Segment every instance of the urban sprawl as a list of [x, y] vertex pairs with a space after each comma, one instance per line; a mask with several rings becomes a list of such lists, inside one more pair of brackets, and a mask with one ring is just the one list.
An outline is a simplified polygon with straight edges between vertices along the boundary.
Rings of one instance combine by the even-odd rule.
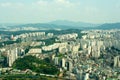
[[[7, 75], [22, 74], [20, 75], [27, 74], [45, 76], [55, 78], [59, 78], [62, 80], [120, 80], [120, 30], [115, 29], [113, 30], [88, 30], [84, 31], [76, 32], [61, 34], [56, 34], [51, 32], [47, 33], [43, 31], [41, 32], [31, 32], [23, 33], [16, 35], [11, 35], [7, 34], [7, 35], [2, 34], [0, 37], [0, 75], [2, 76]], [[26, 61], [26, 64], [23, 64], [23, 67], [18, 67], [21, 66], [22, 62]], [[30, 61], [24, 59], [27, 59], [27, 57], [31, 57]], [[51, 69], [54, 65], [55, 69]], [[40, 67], [35, 70], [35, 67]], [[44, 62], [40, 63], [39, 60]], [[81, 33], [81, 37], [79, 36]], [[50, 67], [46, 66], [50, 65]], [[45, 69], [41, 69], [44, 68], [45, 66]], [[22, 60], [21, 62], [19, 61]], [[50, 70], [51, 72], [48, 71]]]

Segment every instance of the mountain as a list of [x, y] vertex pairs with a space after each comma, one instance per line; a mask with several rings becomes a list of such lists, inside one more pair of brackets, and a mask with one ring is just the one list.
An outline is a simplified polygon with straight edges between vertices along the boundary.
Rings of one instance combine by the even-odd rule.
[[99, 25], [95, 24], [81, 22], [76, 22], [64, 20], [56, 20], [58, 21], [54, 21], [46, 23], [34, 23], [26, 24], [11, 26], [7, 26], [13, 30], [43, 30], [58, 29], [91, 29], [91, 28]]
[[107, 24], [103, 24], [95, 28], [100, 29], [120, 29], [120, 23], [105, 23]]
[[95, 27], [99, 25], [100, 24], [95, 24], [82, 22], [76, 22], [64, 20], [57, 20], [55, 21], [49, 22], [49, 24], [61, 25], [70, 26], [77, 28], [81, 28], [84, 27], [82, 28], [87, 27]]
[[13, 26], [7, 26], [13, 29], [18, 28], [21, 30], [26, 29], [33, 29], [31, 30], [35, 29], [38, 30], [36, 29], [41, 30], [49, 30], [53, 29], [51, 30], [58, 29], [65, 29], [74, 28], [72, 26], [60, 25], [51, 24], [45, 23], [33, 23], [29, 24], [26, 24]]
[[[99, 24], [94, 24], [82, 22], [76, 22], [64, 20], [56, 20], [58, 21], [54, 21], [46, 23], [34, 23], [26, 24], [12, 25], [6, 27], [5, 26], [6, 30], [18, 31], [16, 30], [60, 30], [63, 29], [61, 30], [70, 29], [79, 29], [83, 30], [96, 29], [120, 29], [120, 23], [113, 23]], [[5, 28], [3, 27], [1, 27], [0, 30], [3, 30]]]

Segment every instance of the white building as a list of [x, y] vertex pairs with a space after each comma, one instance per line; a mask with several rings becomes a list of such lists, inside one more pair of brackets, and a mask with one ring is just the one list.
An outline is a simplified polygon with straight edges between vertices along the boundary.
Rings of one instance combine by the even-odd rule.
[[59, 63], [58, 59], [60, 58], [56, 57], [54, 59], [54, 64], [56, 65], [60, 64]]
[[16, 47], [15, 49], [11, 49], [7, 51], [7, 53], [8, 65], [9, 66], [11, 67], [13, 63], [18, 57], [18, 51]]
[[62, 58], [62, 62], [61, 66], [64, 68], [65, 68], [65, 60], [66, 59]]
[[42, 50], [39, 48], [32, 48], [34, 49], [30, 49], [28, 53], [31, 53], [29, 54], [34, 53], [42, 53]]
[[114, 67], [120, 67], [120, 56], [116, 56], [115, 58], [114, 56]]
[[89, 73], [86, 73], [84, 77], [84, 80], [89, 80]]

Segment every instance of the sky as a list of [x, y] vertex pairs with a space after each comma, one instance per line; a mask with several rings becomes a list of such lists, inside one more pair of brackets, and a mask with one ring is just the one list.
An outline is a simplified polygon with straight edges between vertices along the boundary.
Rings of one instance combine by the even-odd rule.
[[120, 22], [120, 0], [0, 0], [0, 23], [43, 23], [58, 20], [66, 20], [78, 22], [98, 23], [109, 23]]

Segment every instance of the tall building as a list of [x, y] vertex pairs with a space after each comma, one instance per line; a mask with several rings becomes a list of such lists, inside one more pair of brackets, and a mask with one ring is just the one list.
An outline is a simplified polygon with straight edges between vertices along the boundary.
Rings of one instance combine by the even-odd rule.
[[78, 72], [76, 78], [77, 76], [77, 80], [83, 80], [83, 71], [82, 70]]
[[58, 59], [60, 58], [56, 57], [54, 59], [54, 64], [57, 65], [59, 64]]
[[114, 67], [120, 67], [120, 56], [116, 56], [115, 58], [114, 56]]
[[8, 66], [11, 67], [14, 62], [18, 57], [18, 52], [17, 48], [13, 48], [15, 49], [11, 49], [7, 51], [7, 56], [8, 60], [7, 58], [8, 64]]
[[89, 73], [86, 73], [84, 77], [84, 80], [89, 80]]
[[74, 47], [73, 45], [72, 52], [78, 52], [80, 47], [80, 45], [75, 45]]
[[99, 56], [100, 58], [100, 47], [96, 46], [92, 46], [92, 53], [91, 51], [92, 57], [98, 58]]
[[0, 34], [0, 36], [0, 41], [2, 38]]
[[10, 38], [12, 41], [14, 38], [14, 36], [12, 34]]
[[65, 68], [65, 59], [63, 58], [62, 59], [62, 60], [61, 64], [62, 62], [61, 67]]
[[73, 66], [72, 62], [70, 60], [68, 63], [68, 69], [71, 73], [72, 72]]

